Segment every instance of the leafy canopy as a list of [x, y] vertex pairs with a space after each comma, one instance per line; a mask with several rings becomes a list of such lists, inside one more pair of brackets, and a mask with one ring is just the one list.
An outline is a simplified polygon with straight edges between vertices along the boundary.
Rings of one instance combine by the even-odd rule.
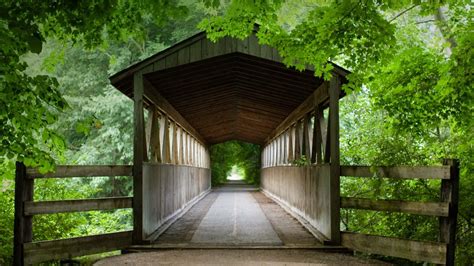
[[0, 56], [2, 63], [0, 70], [0, 111], [0, 157], [19, 160], [30, 166], [40, 166], [42, 171], [49, 170], [53, 167], [55, 159], [59, 159], [65, 146], [63, 138], [50, 128], [57, 121], [59, 112], [63, 111], [69, 106], [58, 90], [58, 83], [55, 78], [47, 75], [28, 75], [28, 65], [23, 59], [24, 55], [30, 53], [40, 53], [44, 42], [48, 37], [68, 42], [80, 43], [89, 48], [106, 45], [108, 41], [144, 36], [143, 21], [150, 16], [159, 24], [186, 14], [186, 8], [175, 1], [113, 1], [0, 1]]

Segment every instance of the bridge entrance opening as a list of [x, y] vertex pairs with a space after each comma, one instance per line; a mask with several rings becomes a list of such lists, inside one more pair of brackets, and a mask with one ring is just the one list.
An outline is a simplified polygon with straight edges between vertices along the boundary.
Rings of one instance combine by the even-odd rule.
[[244, 169], [241, 167], [237, 165], [233, 165], [229, 174], [226, 179], [228, 181], [243, 181], [244, 179]]

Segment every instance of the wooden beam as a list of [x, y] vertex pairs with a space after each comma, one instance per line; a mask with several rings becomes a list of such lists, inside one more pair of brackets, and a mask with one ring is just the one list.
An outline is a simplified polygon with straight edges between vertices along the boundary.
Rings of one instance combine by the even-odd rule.
[[325, 140], [323, 140], [324, 155], [323, 160], [325, 163], [329, 163], [331, 158], [331, 145], [330, 147], [331, 139], [331, 134], [330, 130], [331, 120], [331, 110], [329, 110], [329, 115], [325, 130], [326, 134], [325, 135]]
[[159, 115], [158, 111], [154, 108], [153, 107], [152, 118], [152, 123], [150, 136], [151, 154], [151, 162], [157, 163], [162, 161], [161, 154], [160, 132], [159, 123]]
[[341, 197], [341, 208], [361, 209], [377, 211], [402, 212], [411, 214], [432, 216], [447, 217], [448, 213], [449, 204], [441, 202], [417, 202], [411, 201], [389, 200], [374, 200], [362, 198], [345, 197]]
[[291, 127], [287, 129], [289, 134], [289, 138], [288, 153], [288, 163], [291, 165], [294, 159], [293, 139], [293, 127]]
[[458, 212], [459, 190], [459, 160], [453, 160], [445, 159], [443, 162], [444, 165], [450, 167], [450, 179], [448, 180], [445, 179], [441, 181], [441, 193], [440, 198], [445, 204], [449, 204], [449, 208], [448, 217], [440, 217], [439, 222], [440, 233], [439, 236], [439, 241], [443, 243], [447, 243], [447, 249], [445, 265], [454, 265], [455, 259], [456, 236], [457, 218]]
[[172, 163], [174, 164], [178, 164], [178, 130], [177, 125], [176, 123], [172, 123], [172, 133], [173, 137], [172, 144]]
[[61, 165], [56, 167], [56, 169], [54, 172], [42, 174], [38, 170], [33, 168], [27, 168], [26, 173], [29, 178], [57, 178], [80, 177], [88, 177], [111, 176], [132, 176], [132, 165]]
[[300, 135], [301, 125], [300, 121], [297, 121], [295, 125], [295, 151], [294, 158], [295, 160], [299, 160], [301, 157], [301, 146]]
[[450, 179], [450, 166], [395, 166], [391, 167], [379, 166], [341, 166], [341, 176], [362, 177], [373, 177], [413, 179], [413, 178], [428, 179]]
[[144, 137], [144, 117], [143, 110], [144, 98], [143, 100], [144, 89], [143, 76], [141, 72], [134, 73], [134, 142], [133, 155], [134, 153], [133, 162], [133, 193], [134, 197], [133, 202], [133, 217], [134, 221], [133, 226], [133, 244], [139, 244], [144, 240], [143, 231], [143, 173], [144, 151], [145, 142]]
[[313, 143], [312, 154], [312, 158], [311, 162], [313, 163], [322, 164], [323, 160], [322, 159], [322, 152], [321, 148], [322, 142], [321, 119], [322, 115], [322, 111], [320, 107], [316, 105], [315, 110], [314, 116], [313, 135]]
[[170, 132], [169, 134], [170, 127], [168, 117], [167, 115], [164, 116], [163, 131], [163, 153], [162, 151], [163, 157], [163, 163], [170, 163], [171, 159], [170, 142]]
[[25, 263], [32, 264], [53, 260], [68, 259], [75, 257], [99, 253], [116, 250], [124, 249], [128, 247], [132, 244], [132, 231], [127, 231], [123, 232], [119, 232], [92, 236], [80, 237], [66, 239], [47, 241], [28, 243], [24, 245], [25, 253]]
[[205, 146], [206, 146], [206, 142], [194, 127], [192, 127], [172, 105], [163, 97], [153, 85], [152, 83], [145, 79], [144, 80], [145, 87], [144, 89], [145, 93], [145, 97], [151, 102], [162, 112], [166, 114], [175, 122], [182, 128], [195, 138]]
[[110, 210], [128, 208], [132, 208], [132, 201], [133, 197], [116, 197], [112, 198], [87, 199], [75, 200], [46, 201], [35, 202], [31, 201], [25, 202], [25, 207], [24, 211], [27, 216], [42, 214], [67, 213], [65, 212], [81, 212], [99, 210]]
[[304, 102], [300, 105], [284, 120], [272, 131], [264, 143], [268, 144], [270, 142], [284, 131], [288, 129], [291, 125], [295, 123], [295, 121], [302, 119], [305, 115], [313, 110], [315, 106], [327, 101], [329, 95], [328, 92], [328, 82], [323, 82]]
[[184, 134], [185, 134], [183, 129], [181, 128], [180, 127], [179, 136], [179, 160], [178, 164], [185, 164], [184, 157]]
[[310, 156], [309, 137], [309, 127], [310, 113], [308, 113], [304, 116], [303, 121], [303, 132], [302, 151], [303, 154], [309, 162], [311, 160]]
[[14, 244], [13, 265], [24, 265], [24, 251], [23, 244], [32, 241], [32, 217], [24, 215], [24, 202], [33, 200], [34, 186], [34, 179], [27, 179], [26, 166], [21, 162], [16, 162], [15, 185], [15, 197], [14, 201], [15, 205], [14, 207], [15, 211], [14, 216]]
[[372, 254], [376, 254], [401, 258], [403, 258], [415, 261], [421, 261], [438, 264], [444, 264], [446, 256], [446, 244], [431, 242], [407, 240], [396, 238], [362, 234], [349, 232], [341, 232], [341, 242], [343, 246], [358, 251]]
[[338, 75], [333, 75], [330, 81], [329, 96], [329, 105], [330, 111], [329, 118], [330, 122], [328, 125], [329, 129], [328, 136], [331, 136], [328, 140], [330, 148], [330, 183], [329, 187], [330, 191], [330, 209], [331, 217], [330, 221], [331, 225], [331, 242], [335, 244], [340, 244], [340, 169], [339, 124], [339, 100], [341, 92], [341, 77]]

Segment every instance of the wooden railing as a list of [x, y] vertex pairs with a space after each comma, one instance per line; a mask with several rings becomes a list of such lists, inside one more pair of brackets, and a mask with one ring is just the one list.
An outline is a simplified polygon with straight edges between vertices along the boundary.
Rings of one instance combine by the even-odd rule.
[[439, 202], [419, 202], [395, 200], [377, 200], [348, 197], [341, 197], [341, 208], [360, 209], [378, 211], [399, 212], [420, 215], [439, 217], [439, 242], [419, 241], [349, 232], [341, 232], [341, 239], [342, 245], [357, 251], [388, 256], [403, 258], [415, 261], [422, 261], [439, 264], [454, 265], [455, 239], [458, 205], [459, 175], [459, 163], [455, 160], [445, 160], [443, 166], [424, 167], [383, 167], [349, 166], [341, 166], [341, 176], [394, 178], [403, 179], [409, 178], [430, 179], [441, 179], [441, 193]]
[[127, 231], [98, 235], [46, 241], [32, 242], [33, 229], [32, 220], [33, 215], [102, 210], [110, 210], [126, 208], [132, 208], [132, 197], [117, 197], [94, 199], [66, 200], [54, 201], [34, 201], [34, 180], [42, 178], [96, 177], [101, 176], [132, 176], [132, 166], [128, 165], [72, 166], [58, 166], [54, 173], [40, 174], [36, 169], [27, 168], [21, 163], [17, 163], [16, 169], [14, 241], [14, 265], [31, 264], [50, 260], [69, 259], [73, 257], [121, 249], [131, 245], [132, 237], [132, 231]]

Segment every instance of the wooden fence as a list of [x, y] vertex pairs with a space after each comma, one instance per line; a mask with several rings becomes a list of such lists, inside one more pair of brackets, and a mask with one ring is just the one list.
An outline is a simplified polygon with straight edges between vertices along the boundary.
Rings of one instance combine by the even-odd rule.
[[112, 210], [132, 207], [132, 197], [117, 197], [94, 199], [66, 200], [52, 201], [34, 201], [34, 180], [42, 178], [96, 177], [101, 176], [132, 176], [132, 166], [128, 165], [75, 166], [58, 166], [54, 173], [42, 174], [35, 169], [27, 168], [21, 163], [17, 163], [16, 167], [15, 188], [15, 210], [14, 233], [14, 265], [31, 264], [50, 260], [67, 259], [74, 257], [126, 248], [132, 244], [132, 231], [127, 231], [66, 239], [32, 242], [33, 236], [32, 219], [34, 215], [74, 212], [81, 212], [97, 210]]
[[438, 264], [454, 265], [455, 240], [458, 206], [459, 174], [459, 162], [455, 160], [445, 160], [443, 166], [423, 167], [382, 167], [354, 166], [341, 166], [341, 176], [360, 177], [373, 177], [407, 179], [419, 178], [424, 179], [441, 179], [440, 202], [419, 202], [395, 200], [377, 200], [348, 197], [341, 197], [341, 208], [360, 209], [378, 211], [399, 212], [420, 215], [439, 217], [439, 242], [419, 241], [349, 232], [341, 232], [341, 244], [356, 251], [375, 254], [404, 258], [415, 261], [421, 261]]

